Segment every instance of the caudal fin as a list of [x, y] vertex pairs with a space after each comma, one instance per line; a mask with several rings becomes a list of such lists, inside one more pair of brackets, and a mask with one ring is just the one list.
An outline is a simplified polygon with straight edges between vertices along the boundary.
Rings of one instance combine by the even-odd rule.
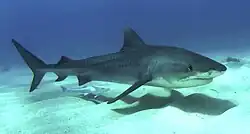
[[30, 89], [29, 91], [31, 92], [35, 90], [40, 83], [44, 76], [46, 72], [43, 72], [39, 71], [39, 69], [46, 68], [49, 66], [43, 61], [27, 50], [19, 43], [16, 40], [12, 39], [12, 42], [15, 47], [19, 53], [22, 57], [23, 59], [31, 70], [32, 70], [33, 74], [33, 78]]

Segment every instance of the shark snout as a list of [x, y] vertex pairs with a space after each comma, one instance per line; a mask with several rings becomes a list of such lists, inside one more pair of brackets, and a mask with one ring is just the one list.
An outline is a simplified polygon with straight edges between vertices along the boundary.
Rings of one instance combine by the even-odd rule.
[[209, 70], [210, 73], [215, 72], [221, 72], [222, 73], [226, 71], [227, 69], [228, 68], [224, 65], [220, 63], [218, 63], [216, 62], [213, 66], [209, 67], [210, 72]]
[[220, 65], [216, 68], [216, 71], [223, 72], [224, 72], [228, 69], [227, 68], [225, 65], [221, 64], [218, 64]]

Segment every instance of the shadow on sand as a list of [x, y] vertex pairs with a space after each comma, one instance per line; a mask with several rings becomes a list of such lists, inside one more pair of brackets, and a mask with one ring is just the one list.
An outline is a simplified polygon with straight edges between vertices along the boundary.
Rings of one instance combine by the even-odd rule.
[[[129, 95], [125, 97], [121, 100], [128, 104], [131, 104], [135, 102], [139, 102], [138, 103], [137, 105], [130, 105], [126, 107], [122, 108], [112, 109], [114, 111], [118, 113], [126, 115], [149, 109], [156, 109], [163, 108], [168, 106], [172, 106], [180, 109], [183, 111], [191, 113], [200, 113], [208, 115], [219, 115], [223, 113], [229, 109], [234, 107], [237, 105], [229, 101], [211, 97], [203, 94], [195, 93], [188, 96], [184, 96], [179, 92], [174, 90], [173, 89], [170, 97], [162, 97], [156, 96], [149, 94], [147, 94], [139, 98], [134, 97]], [[90, 93], [86, 95], [82, 94], [75, 95], [77, 94], [71, 95], [62, 93], [60, 90], [56, 90], [58, 91], [40, 93], [39, 95], [31, 96], [28, 100], [35, 102], [53, 98], [68, 96], [72, 96], [79, 97], [87, 101], [91, 101], [95, 103], [95, 104], [99, 104], [105, 102], [113, 98], [111, 98], [104, 96], [99, 95], [99, 96]], [[52, 81], [47, 81], [46, 84], [50, 83]]]
[[[113, 111], [126, 115], [149, 109], [156, 109], [163, 108], [168, 106], [172, 106], [180, 109], [186, 112], [191, 113], [200, 113], [208, 115], [219, 115], [223, 113], [229, 109], [234, 107], [237, 105], [227, 100], [218, 99], [216, 98], [210, 97], [206, 95], [197, 93], [189, 95], [190, 96], [184, 96], [180, 93], [177, 91], [173, 90], [171, 96], [169, 97], [164, 97], [154, 96], [150, 94], [143, 95], [145, 96], [138, 98], [136, 98], [131, 96], [127, 96], [123, 99], [121, 100], [128, 104], [131, 104], [135, 102], [140, 102], [135, 106], [131, 106], [123, 108], [116, 109], [112, 109]], [[95, 97], [95, 95], [91, 94], [87, 95], [89, 96], [78, 96], [83, 99], [95, 102], [97, 104], [112, 99], [104, 96], [99, 96]], [[94, 98], [92, 99], [89, 98]]]

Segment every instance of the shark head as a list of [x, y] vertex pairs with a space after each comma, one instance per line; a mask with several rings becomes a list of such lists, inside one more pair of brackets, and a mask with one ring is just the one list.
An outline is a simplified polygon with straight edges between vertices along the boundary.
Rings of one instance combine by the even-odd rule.
[[[227, 69], [224, 65], [218, 62], [200, 54], [191, 51], [183, 48], [172, 46], [164, 46], [150, 45], [146, 44], [138, 34], [131, 28], [126, 28], [124, 34], [124, 44], [121, 51], [131, 51], [138, 50], [144, 53], [150, 53], [154, 55], [152, 59], [156, 60], [162, 64], [157, 64], [157, 71], [156, 75], [158, 75], [156, 85], [163, 85], [166, 87], [180, 88], [193, 87], [207, 84], [213, 81], [214, 78], [219, 76], [223, 74]], [[152, 63], [155, 64], [155, 61]]]
[[162, 63], [158, 68], [161, 68], [160, 74], [164, 80], [165, 80], [169, 83], [165, 86], [176, 88], [182, 88], [199, 86], [207, 84], [213, 81], [214, 78], [219, 76], [223, 74], [228, 69], [224, 65], [218, 62], [207, 57], [183, 48], [175, 47], [158, 46], [154, 46], [151, 50], [151, 52], [154, 48], [156, 52], [159, 57], [161, 57], [157, 59]]

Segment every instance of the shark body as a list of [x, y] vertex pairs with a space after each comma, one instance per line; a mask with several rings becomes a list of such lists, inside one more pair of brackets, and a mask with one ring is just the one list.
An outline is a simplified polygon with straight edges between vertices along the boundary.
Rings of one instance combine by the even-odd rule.
[[91, 81], [96, 80], [114, 82], [128, 84], [132, 84], [129, 88], [113, 99], [108, 102], [108, 104], [112, 103], [118, 100], [132, 92], [141, 86], [146, 85], [167, 88], [183, 88], [201, 86], [210, 83], [214, 78], [223, 74], [227, 69], [224, 65], [207, 57], [180, 47], [168, 46], [162, 46], [146, 44], [136, 32], [130, 28], [127, 28], [124, 33], [124, 43], [119, 52], [102, 55], [79, 60], [73, 60], [63, 56], [57, 64], [45, 64], [45, 63], [23, 47], [17, 41], [13, 40], [12, 41], [17, 50], [34, 73], [33, 81], [30, 88], [30, 92], [34, 91], [41, 81], [46, 72], [53, 72], [57, 74], [58, 78], [56, 81], [64, 80], [68, 75], [76, 75], [80, 86]]

